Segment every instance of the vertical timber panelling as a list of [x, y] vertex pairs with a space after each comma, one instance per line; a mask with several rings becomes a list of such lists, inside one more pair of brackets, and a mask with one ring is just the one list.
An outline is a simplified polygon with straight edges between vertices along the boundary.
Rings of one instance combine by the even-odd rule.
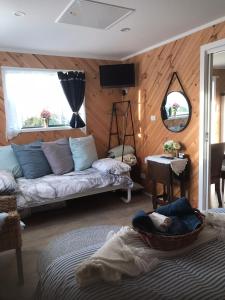
[[[87, 127], [88, 133], [91, 133], [95, 136], [98, 153], [100, 157], [104, 156], [107, 150], [108, 134], [111, 108], [112, 102], [120, 100], [120, 95], [118, 89], [101, 89], [99, 82], [99, 65], [102, 64], [114, 63], [111, 61], [88, 59], [50, 56], [44, 55], [24, 54], [18, 53], [0, 52], [0, 66], [37, 68], [71, 70], [84, 70], [86, 74], [86, 90], [85, 94], [86, 114]], [[9, 142], [24, 143], [32, 141], [37, 138], [41, 138], [45, 140], [53, 140], [62, 137], [67, 137], [71, 136], [74, 137], [82, 135], [82, 131], [73, 129], [74, 130], [53, 131], [26, 133], [22, 133]], [[0, 80], [0, 145], [4, 145], [8, 143], [5, 137], [5, 124], [4, 101], [2, 83], [1, 77]]]
[[[189, 154], [191, 159], [192, 164], [190, 194], [190, 199], [194, 206], [198, 206], [198, 166], [199, 132], [199, 106], [200, 72], [200, 46], [220, 39], [225, 38], [225, 22], [205, 29], [181, 39], [133, 57], [126, 61], [128, 63], [135, 63], [138, 70], [138, 84], [136, 88], [130, 88], [127, 98], [132, 100], [132, 107], [135, 118], [135, 127], [137, 146], [137, 154], [141, 164], [141, 168], [142, 172], [146, 172], [146, 166], [143, 159], [148, 155], [159, 154], [163, 153], [162, 145], [168, 139], [172, 139], [180, 141], [185, 147], [185, 152]], [[192, 118], [187, 128], [183, 131], [179, 133], [172, 133], [165, 128], [161, 120], [160, 111], [160, 107], [171, 76], [175, 70], [178, 74], [182, 82], [186, 92], [190, 99], [192, 107]], [[150, 119], [151, 114], [156, 116], [156, 121], [151, 123]], [[148, 181], [143, 183], [148, 187]]]

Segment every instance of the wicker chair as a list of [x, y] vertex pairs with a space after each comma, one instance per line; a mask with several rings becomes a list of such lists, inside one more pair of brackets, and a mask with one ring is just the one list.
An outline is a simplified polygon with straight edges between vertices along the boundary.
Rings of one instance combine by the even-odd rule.
[[19, 283], [23, 284], [24, 280], [23, 273], [22, 256], [21, 251], [22, 241], [21, 234], [20, 221], [20, 217], [17, 211], [16, 210], [16, 197], [13, 195], [7, 195], [5, 196], [0, 196], [0, 212], [6, 212], [9, 214], [4, 223], [0, 231], [0, 252], [8, 250], [15, 249], [16, 251], [17, 264], [17, 268]]

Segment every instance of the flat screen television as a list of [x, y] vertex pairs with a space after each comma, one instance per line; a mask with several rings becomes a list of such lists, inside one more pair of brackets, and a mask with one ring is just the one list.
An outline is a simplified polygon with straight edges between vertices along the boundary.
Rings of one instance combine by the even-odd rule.
[[135, 65], [133, 64], [117, 64], [113, 65], [102, 65], [99, 67], [100, 75], [100, 85], [105, 88], [123, 88], [135, 86]]

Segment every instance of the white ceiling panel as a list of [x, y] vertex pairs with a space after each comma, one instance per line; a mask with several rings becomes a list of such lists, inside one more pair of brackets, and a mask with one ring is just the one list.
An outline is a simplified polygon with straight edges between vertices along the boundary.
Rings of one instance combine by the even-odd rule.
[[[34, 53], [40, 53], [53, 55], [74, 56], [109, 59], [119, 60], [123, 58], [140, 52], [147, 48], [157, 45], [200, 27], [203, 28], [206, 24], [220, 20], [225, 20], [225, 0], [106, 0], [102, 0], [96, 1], [108, 4], [108, 10], [114, 6], [116, 11], [112, 13], [103, 10], [97, 3], [94, 9], [84, 10], [82, 13], [83, 17], [75, 22], [63, 19], [69, 15], [64, 14], [71, 5], [71, 0], [0, 0], [0, 50]], [[13, 13], [17, 11], [23, 11], [26, 15], [22, 17], [16, 17]], [[93, 1], [77, 0], [81, 4], [80, 9], [84, 3], [94, 5]], [[130, 31], [125, 32], [121, 32], [121, 28], [130, 28]], [[60, 23], [54, 22], [61, 16]], [[75, 17], [77, 12], [72, 10]], [[123, 8], [117, 10], [117, 6]], [[128, 10], [125, 8], [131, 9], [132, 13]]]
[[108, 29], [120, 21], [125, 18], [134, 11], [133, 9], [112, 5], [101, 2], [94, 1], [88, 0], [73, 0], [65, 9], [60, 15], [55, 22], [75, 25], [84, 26], [94, 28], [104, 29]]

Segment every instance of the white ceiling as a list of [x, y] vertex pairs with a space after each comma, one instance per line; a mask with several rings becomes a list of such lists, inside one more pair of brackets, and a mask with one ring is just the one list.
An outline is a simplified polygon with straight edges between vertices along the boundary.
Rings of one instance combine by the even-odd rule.
[[[108, 29], [99, 29], [61, 23], [55, 23], [55, 21], [72, 0], [0, 0], [0, 50], [72, 56], [112, 59], [119, 60], [169, 40], [178, 35], [178, 37], [186, 32], [197, 28], [218, 19], [225, 20], [225, 0], [98, 0], [101, 2], [126, 7], [136, 10], [128, 16]], [[27, 14], [23, 17], [16, 17], [12, 14], [16, 11], [23, 11]], [[132, 29], [127, 32], [121, 32], [120, 29], [128, 26]]]

